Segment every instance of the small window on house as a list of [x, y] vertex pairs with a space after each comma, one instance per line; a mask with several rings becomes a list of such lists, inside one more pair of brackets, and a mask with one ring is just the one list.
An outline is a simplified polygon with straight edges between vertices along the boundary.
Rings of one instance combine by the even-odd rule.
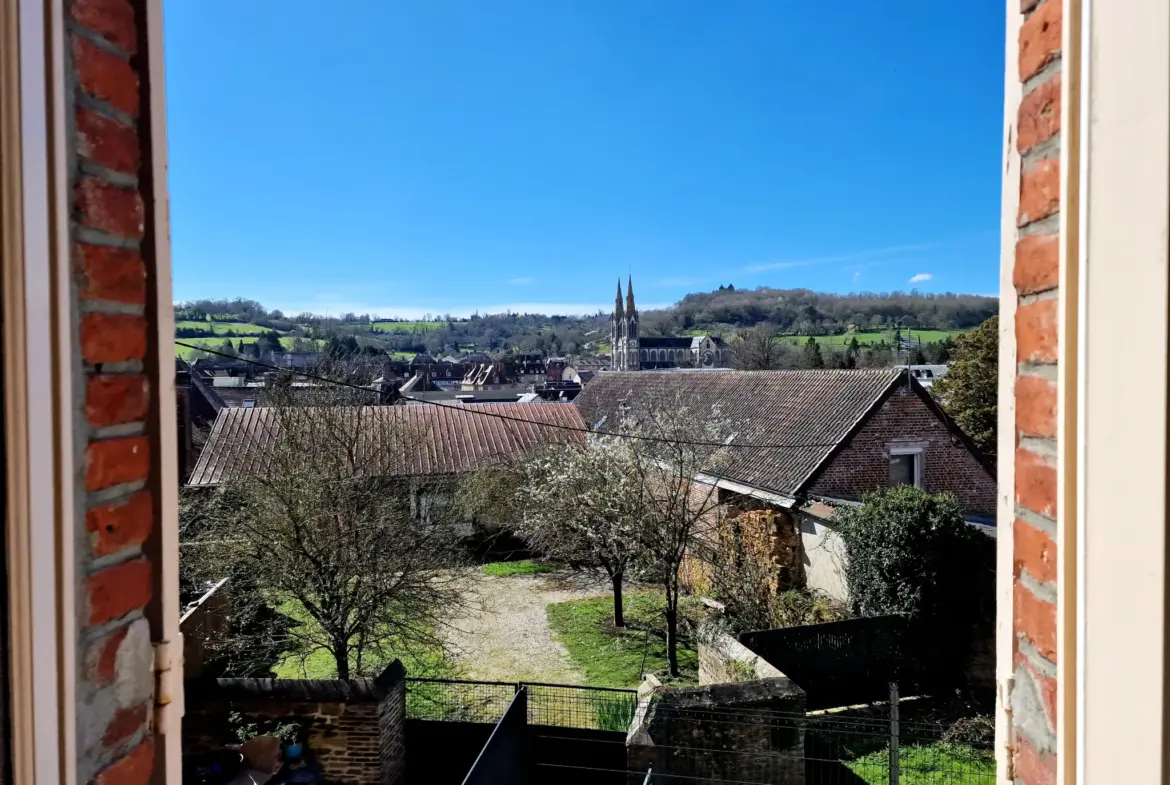
[[924, 372], [927, 379], [928, 378], [934, 378], [934, 376], [933, 371], [928, 369]]
[[907, 454], [890, 455], [890, 487], [905, 485], [918, 485], [917, 478], [918, 474], [917, 469], [920, 456], [916, 454], [911, 453]]
[[242, 408], [254, 408], [256, 403], [254, 399], [245, 399], [242, 404]]
[[908, 485], [923, 488], [923, 469], [924, 445], [903, 443], [887, 445], [890, 462], [890, 486]]

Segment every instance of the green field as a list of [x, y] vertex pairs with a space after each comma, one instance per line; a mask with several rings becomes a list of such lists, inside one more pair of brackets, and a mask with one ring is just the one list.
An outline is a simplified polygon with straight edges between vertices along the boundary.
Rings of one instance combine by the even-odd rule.
[[448, 322], [404, 321], [400, 322], [375, 322], [370, 325], [373, 330], [379, 332], [406, 334], [424, 333], [445, 328], [449, 326]]
[[[881, 343], [884, 339], [887, 344], [894, 344], [894, 330], [885, 331], [866, 331], [827, 336], [814, 336], [817, 343], [822, 345], [837, 346], [847, 345], [855, 336], [861, 345]], [[910, 334], [913, 340], [922, 344], [936, 343], [948, 337], [954, 337], [968, 331], [964, 330], [940, 330], [924, 329], [922, 330], [911, 330]], [[805, 335], [784, 335], [780, 340], [799, 345], [806, 344], [809, 336]]]
[[[899, 753], [900, 784], [909, 785], [938, 785], [942, 783], [986, 783], [990, 785], [995, 782], [995, 759], [990, 750], [975, 748], [964, 744], [940, 742], [932, 745], [915, 745], [902, 747]], [[884, 749], [844, 763], [848, 768], [868, 785], [886, 785], [889, 781], [889, 749]]]
[[240, 322], [213, 322], [189, 320], [182, 320], [175, 323], [176, 329], [210, 329], [216, 333], [233, 332], [247, 334], [261, 334], [269, 331], [268, 329], [255, 324]]
[[[611, 595], [548, 605], [548, 619], [554, 638], [564, 645], [573, 664], [585, 674], [586, 683], [593, 686], [636, 687], [641, 683], [643, 671], [654, 674], [664, 681], [668, 681], [665, 639], [661, 609], [662, 595], [655, 591], [633, 591], [625, 594], [623, 606], [628, 626], [620, 630], [613, 627], [613, 603]], [[683, 682], [693, 683], [697, 680], [698, 658], [694, 642], [680, 636], [678, 656]], [[683, 600], [679, 615], [688, 616], [696, 613], [697, 600], [688, 597]]]
[[509, 577], [517, 575], [531, 575], [555, 572], [555, 568], [551, 565], [530, 559], [516, 561], [504, 562], [494, 562], [483, 565], [480, 570], [487, 575], [497, 577]]
[[[255, 339], [243, 338], [183, 338], [175, 340], [195, 345], [209, 348], [218, 351], [225, 340], [230, 341], [238, 350], [240, 343], [253, 343]], [[193, 354], [193, 350], [185, 346], [181, 346], [176, 343], [175, 350], [176, 356], [187, 359]], [[282, 345], [285, 349], [290, 349], [296, 339], [292, 337], [282, 336], [280, 340]], [[328, 342], [319, 338], [316, 343], [321, 347]]]
[[[454, 678], [458, 676], [457, 669], [440, 646], [402, 646], [389, 642], [383, 647], [370, 646], [364, 654], [360, 675], [377, 675], [396, 658], [400, 659], [410, 676]], [[337, 675], [336, 661], [329, 651], [322, 647], [302, 656], [286, 655], [274, 669], [278, 678], [304, 679], [335, 679]], [[321, 629], [297, 601], [291, 600], [282, 604], [278, 609], [282, 613], [300, 622], [303, 626], [299, 632], [300, 637], [315, 640], [325, 638]], [[352, 660], [349, 667], [356, 670], [357, 662]]]

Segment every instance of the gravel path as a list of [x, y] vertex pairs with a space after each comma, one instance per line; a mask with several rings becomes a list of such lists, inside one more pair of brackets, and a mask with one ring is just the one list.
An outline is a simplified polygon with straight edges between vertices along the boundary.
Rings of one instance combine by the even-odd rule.
[[476, 588], [483, 609], [455, 620], [448, 634], [448, 642], [457, 653], [457, 658], [466, 678], [505, 681], [541, 681], [553, 683], [583, 683], [585, 677], [572, 666], [564, 647], [553, 639], [548, 625], [546, 607], [551, 604], [607, 594], [609, 589], [607, 581], [552, 574], [501, 577], [482, 575]]

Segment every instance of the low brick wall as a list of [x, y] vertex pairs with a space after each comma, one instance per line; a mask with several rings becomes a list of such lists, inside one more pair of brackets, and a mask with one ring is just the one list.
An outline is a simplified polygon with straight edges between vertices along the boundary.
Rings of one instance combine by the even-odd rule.
[[776, 785], [803, 785], [805, 781], [803, 720], [805, 715], [804, 692], [787, 678], [780, 678], [694, 687], [665, 687], [650, 677], [639, 690], [639, 707], [627, 739], [627, 767], [632, 783], [651, 769], [659, 776], [683, 778], [695, 783], [766, 782]]
[[741, 682], [756, 679], [786, 678], [784, 673], [779, 670], [732, 637], [724, 633], [707, 642], [700, 642], [698, 650], [699, 664], [699, 685]]
[[401, 785], [405, 780], [405, 671], [397, 660], [375, 679], [336, 680], [228, 679], [189, 682], [186, 691], [186, 711], [183, 722], [183, 750], [185, 756], [211, 751], [238, 740], [232, 737], [228, 717], [234, 711], [256, 719], [299, 719], [311, 721], [307, 743], [328, 780], [346, 785]]

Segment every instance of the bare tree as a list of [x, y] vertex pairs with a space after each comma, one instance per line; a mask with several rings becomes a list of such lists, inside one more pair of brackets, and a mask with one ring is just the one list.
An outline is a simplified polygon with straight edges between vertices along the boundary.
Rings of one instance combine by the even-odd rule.
[[715, 482], [726, 465], [729, 430], [716, 410], [695, 406], [694, 402], [680, 393], [651, 401], [639, 401], [621, 411], [619, 431], [641, 438], [596, 437], [610, 442], [619, 471], [630, 478], [636, 503], [632, 513], [639, 522], [631, 529], [639, 563], [663, 588], [668, 666], [671, 676], [680, 676], [678, 663], [679, 605], [682, 586], [682, 567], [688, 552], [710, 528], [719, 526], [719, 500]]
[[735, 367], [739, 370], [775, 370], [782, 367], [782, 355], [777, 327], [769, 323], [762, 322], [737, 334], [732, 343], [732, 354]]
[[440, 482], [411, 473], [419, 447], [429, 436], [397, 407], [365, 406], [376, 398], [365, 390], [329, 385], [298, 387], [284, 383], [272, 391], [260, 425], [250, 434], [239, 466], [203, 505], [194, 544], [184, 551], [194, 573], [213, 578], [231, 577], [235, 588], [254, 587], [256, 601], [270, 604], [305, 622], [287, 631], [287, 651], [306, 656], [323, 648], [333, 657], [339, 679], [369, 672], [394, 653], [442, 646], [444, 625], [466, 604], [466, 570], [460, 545], [463, 519], [455, 505], [441, 503], [448, 489]]

